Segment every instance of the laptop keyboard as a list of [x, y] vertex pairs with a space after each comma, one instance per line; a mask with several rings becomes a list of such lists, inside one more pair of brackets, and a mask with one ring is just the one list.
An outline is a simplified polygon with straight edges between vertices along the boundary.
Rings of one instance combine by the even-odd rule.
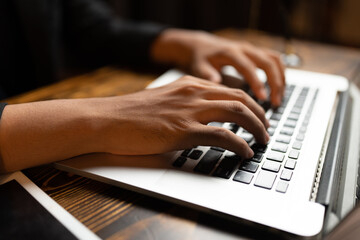
[[[267, 111], [269, 118], [270, 126], [267, 130], [271, 138], [267, 145], [262, 145], [255, 142], [253, 135], [248, 132], [234, 123], [223, 123], [215, 122], [209, 123], [209, 125], [227, 128], [245, 140], [254, 151], [254, 156], [250, 159], [244, 159], [234, 153], [218, 147], [199, 147], [182, 151], [173, 163], [173, 166], [181, 169], [188, 160], [196, 163], [190, 164], [196, 166], [191, 169], [195, 172], [234, 181], [240, 184], [251, 185], [265, 189], [275, 189], [275, 191], [282, 193], [286, 193], [296, 170], [296, 165], [301, 153], [302, 145], [305, 138], [307, 129], [317, 94], [317, 89], [312, 96], [312, 99], [308, 100], [310, 88], [291, 85], [286, 87], [285, 94], [281, 106], [275, 110], [269, 109], [269, 103], [260, 103]], [[306, 101], [310, 101], [305, 110], [304, 107]]]

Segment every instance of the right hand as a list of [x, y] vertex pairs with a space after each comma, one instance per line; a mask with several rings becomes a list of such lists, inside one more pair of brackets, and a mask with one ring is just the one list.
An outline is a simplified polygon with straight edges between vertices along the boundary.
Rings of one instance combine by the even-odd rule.
[[215, 82], [221, 82], [222, 78], [220, 73], [223, 66], [230, 65], [234, 67], [238, 72], [242, 74], [250, 86], [256, 97], [261, 100], [267, 100], [267, 95], [264, 84], [258, 78], [256, 74], [256, 67], [260, 68], [264, 70], [267, 76], [267, 81], [271, 90], [270, 95], [270, 100], [273, 106], [280, 106], [284, 91], [285, 85], [285, 74], [284, 67], [280, 59], [280, 54], [272, 50], [254, 46], [247, 42], [237, 41], [216, 36], [212, 34], [200, 31], [185, 30], [179, 29], [167, 29], [161, 33], [154, 43], [152, 47], [151, 55], [154, 60], [160, 63], [174, 64], [178, 67], [184, 68], [195, 76]]
[[264, 144], [268, 142], [269, 136], [266, 130], [269, 124], [265, 117], [264, 110], [242, 90], [229, 88], [219, 84], [189, 76], [185, 76], [171, 84], [159, 88], [151, 89], [123, 96], [107, 98], [102, 104], [100, 115], [107, 117], [102, 118], [100, 137], [103, 141], [103, 151], [123, 155], [140, 155], [155, 154], [190, 148], [201, 145], [206, 146], [216, 146], [227, 149], [247, 158], [253, 156], [253, 151], [243, 139], [226, 129], [207, 125], [207, 123], [215, 121], [220, 122], [234, 122], [241, 126], [254, 135], [257, 142]]

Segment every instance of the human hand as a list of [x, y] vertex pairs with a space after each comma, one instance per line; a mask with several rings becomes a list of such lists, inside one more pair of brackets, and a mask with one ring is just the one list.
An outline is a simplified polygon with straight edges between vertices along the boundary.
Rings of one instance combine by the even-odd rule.
[[215, 82], [221, 82], [221, 76], [219, 72], [224, 65], [231, 65], [237, 69], [244, 77], [250, 86], [256, 97], [261, 100], [265, 100], [267, 96], [264, 85], [258, 78], [256, 74], [256, 67], [260, 68], [264, 70], [267, 76], [267, 80], [271, 90], [270, 97], [271, 103], [275, 106], [280, 106], [285, 86], [284, 66], [283, 66], [279, 56], [276, 52], [268, 49], [262, 49], [254, 46], [249, 43], [230, 40], [223, 38], [204, 32], [170, 29], [163, 32], [155, 42], [152, 49], [152, 55], [155, 60], [162, 63], [172, 63], [185, 68], [196, 76]]
[[123, 155], [140, 155], [155, 154], [190, 148], [200, 145], [221, 147], [227, 149], [247, 158], [252, 156], [253, 152], [244, 140], [227, 129], [205, 125], [212, 121], [224, 122], [235, 122], [253, 134], [257, 142], [266, 144], [269, 139], [266, 129], [269, 125], [265, 117], [264, 110], [251, 98], [241, 90], [229, 88], [225, 86], [193, 77], [186, 76], [175, 82], [161, 88], [150, 89], [124, 96], [108, 98], [102, 103], [101, 116], [107, 116], [100, 125], [104, 126], [99, 134], [103, 140], [103, 151]]
[[226, 129], [207, 125], [211, 121], [227, 122], [234, 122], [251, 132], [259, 143], [265, 144], [269, 139], [266, 129], [269, 125], [265, 117], [264, 110], [243, 91], [193, 77], [186, 76], [175, 82], [166, 86], [117, 97], [58, 100], [47, 101], [8, 105], [4, 110], [0, 127], [0, 172], [9, 172], [65, 159], [84, 154], [96, 152], [105, 152], [124, 155], [136, 155], [155, 154], [190, 148], [200, 145], [221, 147], [227, 149], [247, 158], [251, 157], [253, 153], [246, 142], [238, 136]]

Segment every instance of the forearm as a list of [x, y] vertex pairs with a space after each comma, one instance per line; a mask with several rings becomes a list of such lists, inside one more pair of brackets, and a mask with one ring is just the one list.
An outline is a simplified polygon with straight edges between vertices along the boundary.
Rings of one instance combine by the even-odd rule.
[[101, 151], [101, 146], [98, 141], [95, 141], [97, 132], [100, 126], [96, 124], [97, 114], [94, 110], [95, 100], [85, 99], [80, 100], [57, 100], [22, 104], [12, 105], [8, 105], [4, 110], [0, 126], [0, 144], [2, 160], [0, 166], [0, 172], [11, 172], [29, 167], [48, 163], [95, 151]]
[[73, 58], [74, 57], [78, 58], [82, 65], [90, 64], [91, 66], [95, 66], [99, 64], [112, 64], [120, 62], [123, 64], [130, 64], [137, 66], [150, 63], [149, 54], [151, 44], [155, 39], [166, 27], [161, 25], [147, 22], [135, 22], [119, 18], [105, 2], [100, 0], [68, 0], [62, 1], [65, 15], [63, 19], [63, 34], [65, 46]]

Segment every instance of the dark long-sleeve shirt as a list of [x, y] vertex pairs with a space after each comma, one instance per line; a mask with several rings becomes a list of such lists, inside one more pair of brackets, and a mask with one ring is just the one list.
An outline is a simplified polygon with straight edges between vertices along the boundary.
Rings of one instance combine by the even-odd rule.
[[152, 43], [164, 27], [148, 23], [135, 23], [123, 20], [115, 16], [105, 3], [99, 0], [0, 0], [0, 95], [1, 99], [50, 83], [58, 79], [58, 75], [62, 66], [75, 63], [84, 66], [96, 66], [120, 62], [135, 65], [143, 64], [149, 62], [149, 50]]

